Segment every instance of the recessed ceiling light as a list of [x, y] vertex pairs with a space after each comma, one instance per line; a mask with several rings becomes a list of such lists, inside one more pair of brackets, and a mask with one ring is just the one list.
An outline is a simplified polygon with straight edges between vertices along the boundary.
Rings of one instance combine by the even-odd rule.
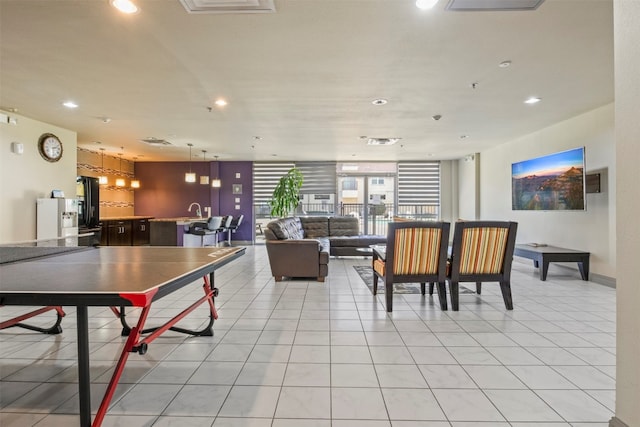
[[523, 102], [526, 104], [535, 104], [541, 101], [541, 98], [539, 97], [530, 97]]
[[63, 103], [63, 107], [64, 106], [71, 109], [79, 107], [77, 106], [79, 105], [72, 101], [67, 101]]
[[388, 100], [380, 98], [381, 99], [376, 99], [372, 101], [372, 104], [375, 105], [384, 105], [388, 103]]
[[419, 9], [424, 10], [431, 9], [437, 4], [438, 0], [416, 0], [416, 5]]
[[111, 0], [111, 3], [113, 7], [114, 7], [121, 12], [127, 14], [133, 14], [138, 12], [139, 10], [137, 6], [130, 0]]
[[510, 66], [511, 65], [511, 61], [510, 60], [506, 60], [499, 63], [499, 65], [500, 68], [506, 68]]
[[221, 98], [219, 99], [218, 99], [214, 102], [216, 106], [222, 107], [227, 105], [227, 101]]

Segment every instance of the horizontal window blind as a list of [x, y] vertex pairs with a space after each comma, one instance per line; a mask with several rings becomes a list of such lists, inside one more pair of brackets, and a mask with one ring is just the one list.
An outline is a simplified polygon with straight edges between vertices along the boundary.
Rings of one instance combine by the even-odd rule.
[[253, 162], [253, 186], [254, 204], [265, 204], [270, 201], [274, 190], [280, 178], [296, 165], [292, 162]]
[[407, 205], [440, 206], [440, 162], [436, 161], [430, 162], [398, 162], [398, 206]]
[[296, 166], [301, 172], [304, 178], [301, 194], [336, 194], [336, 161], [317, 162], [296, 162]]

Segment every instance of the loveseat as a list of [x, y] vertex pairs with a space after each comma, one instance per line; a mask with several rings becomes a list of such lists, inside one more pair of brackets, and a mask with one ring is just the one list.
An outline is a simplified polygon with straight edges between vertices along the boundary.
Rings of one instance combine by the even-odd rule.
[[386, 236], [363, 235], [359, 234], [359, 222], [357, 218], [349, 216], [325, 217], [314, 216], [310, 217], [289, 217], [269, 222], [264, 230], [268, 255], [272, 273], [276, 281], [281, 281], [284, 276], [291, 277], [314, 277], [322, 283], [328, 272], [329, 256], [358, 256], [369, 255], [365, 252], [360, 252], [357, 248], [368, 248], [371, 244], [386, 244]]

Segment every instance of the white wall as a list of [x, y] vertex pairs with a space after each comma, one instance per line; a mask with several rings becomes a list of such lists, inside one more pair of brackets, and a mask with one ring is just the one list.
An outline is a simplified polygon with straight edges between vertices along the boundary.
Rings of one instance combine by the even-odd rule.
[[[77, 154], [77, 133], [5, 111], [1, 112], [17, 119], [17, 125], [0, 124], [0, 198], [2, 205], [0, 212], [0, 243], [7, 243], [36, 239], [36, 198], [49, 197], [52, 189], [64, 190], [65, 196], [75, 197], [76, 164]], [[63, 155], [61, 160], [55, 163], [46, 162], [38, 152], [38, 138], [44, 133], [52, 133], [59, 137], [63, 145]], [[20, 155], [11, 152], [11, 142], [18, 142], [24, 144], [24, 154]]]
[[458, 204], [459, 208], [459, 219], [474, 220], [479, 219], [480, 199], [479, 182], [479, 160], [480, 156], [478, 153], [469, 155], [462, 159], [458, 160], [458, 164], [459, 200]]
[[638, 185], [638, 161], [640, 157], [640, 100], [640, 44], [640, 3], [636, 0], [615, 0], [614, 5], [615, 79], [616, 143], [618, 205], [617, 216], [618, 231], [617, 236], [618, 269], [617, 274], [617, 348], [616, 419], [612, 421], [611, 426], [622, 426], [617, 420], [630, 427], [640, 426], [640, 364], [637, 359], [640, 354], [640, 317], [637, 312], [640, 305], [640, 287], [638, 283], [640, 276], [640, 263], [638, 259], [640, 252], [640, 226], [638, 222], [638, 213], [640, 209], [640, 193]]
[[[482, 153], [480, 161], [480, 219], [512, 220], [518, 222], [518, 243], [535, 242], [591, 252], [590, 272], [609, 278], [616, 278], [616, 187], [614, 178], [616, 171], [614, 129], [614, 105], [610, 104], [517, 139]], [[511, 206], [511, 163], [574, 148], [585, 146], [587, 173], [598, 171], [602, 173], [602, 192], [598, 194], [586, 194], [587, 210], [578, 212], [558, 211], [512, 211]], [[575, 263], [568, 263], [568, 267], [577, 268]]]
[[[452, 225], [459, 218], [458, 193], [459, 187], [458, 180], [459, 176], [458, 169], [458, 161], [442, 160], [440, 167], [440, 198], [440, 217], [442, 221], [450, 222]], [[451, 229], [450, 236], [450, 240], [452, 239], [453, 229]]]

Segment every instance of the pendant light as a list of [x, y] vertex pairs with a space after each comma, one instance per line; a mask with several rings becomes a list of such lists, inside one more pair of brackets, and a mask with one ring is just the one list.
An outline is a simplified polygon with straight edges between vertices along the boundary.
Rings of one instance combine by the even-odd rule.
[[[217, 177], [217, 173], [216, 175], [216, 178], [211, 180], [211, 186], [214, 188], [220, 188], [221, 186], [221, 180]], [[214, 156], [216, 160], [216, 165], [219, 169], [218, 156]]]
[[[209, 183], [209, 176], [208, 174], [206, 175], [201, 175], [200, 178], [200, 184], [204, 185], [208, 185]], [[202, 150], [203, 155], [203, 159], [205, 162], [206, 164], [206, 150]]]
[[108, 179], [106, 175], [105, 176], [104, 163], [104, 148], [100, 148], [101, 152], [101, 167], [100, 171], [101, 175], [98, 177], [98, 181], [100, 185], [104, 185], [108, 184]]
[[196, 181], [196, 174], [192, 172], [191, 166], [192, 158], [192, 148], [193, 144], [189, 143], [188, 142], [189, 150], [189, 172], [185, 173], [185, 182], [190, 183], [195, 183]]
[[[121, 177], [117, 178], [115, 183], [116, 187], [124, 187], [126, 184], [125, 179]], [[119, 164], [119, 175], [122, 175], [122, 157], [123, 153], [118, 153], [119, 157], [120, 157]]]
[[[135, 173], [134, 175], [134, 179], [131, 180], [130, 187], [136, 189], [140, 188], [140, 181], [137, 179], [135, 179]], [[134, 169], [135, 167], [135, 162], [137, 159], [137, 157], [133, 157], [134, 163]]]

